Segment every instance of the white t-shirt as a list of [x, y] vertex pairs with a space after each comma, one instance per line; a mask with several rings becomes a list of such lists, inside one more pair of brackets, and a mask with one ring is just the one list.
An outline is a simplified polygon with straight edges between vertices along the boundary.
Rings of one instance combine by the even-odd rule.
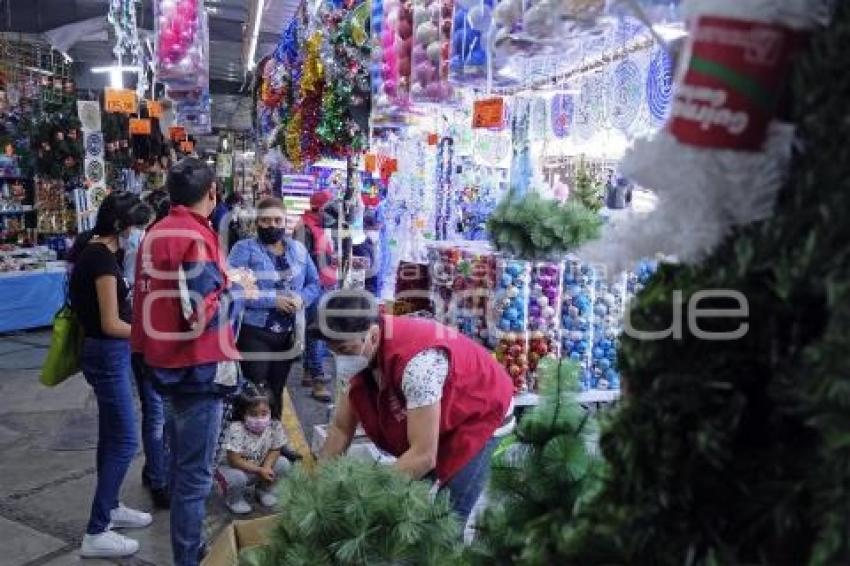
[[241, 421], [235, 421], [230, 424], [226, 432], [223, 446], [225, 450], [237, 453], [254, 464], [261, 465], [265, 459], [269, 451], [281, 449], [286, 443], [286, 437], [280, 421], [272, 420], [270, 424], [261, 435], [257, 435], [247, 430]]

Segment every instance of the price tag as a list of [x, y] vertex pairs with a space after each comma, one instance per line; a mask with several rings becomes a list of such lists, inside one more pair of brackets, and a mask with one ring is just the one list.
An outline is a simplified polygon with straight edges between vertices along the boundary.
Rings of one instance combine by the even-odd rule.
[[194, 149], [194, 143], [188, 140], [184, 140], [180, 142], [180, 150], [185, 153], [192, 153]]
[[133, 114], [138, 112], [138, 102], [135, 92], [127, 89], [119, 89], [105, 88], [105, 108], [107, 113], [116, 113]]
[[428, 133], [427, 136], [427, 141], [428, 145], [433, 146], [437, 145], [437, 144], [439, 140], [438, 134], [434, 133]]
[[162, 117], [163, 110], [161, 102], [154, 100], [146, 100], [146, 106], [149, 118], [154, 118], [158, 119]]
[[473, 128], [498, 128], [503, 125], [504, 113], [504, 100], [499, 97], [479, 100], [473, 103]]
[[169, 135], [170, 139], [174, 142], [181, 142], [187, 140], [187, 133], [185, 127], [181, 126], [171, 126], [169, 129]]
[[131, 135], [150, 135], [152, 130], [151, 119], [129, 119], [129, 129]]

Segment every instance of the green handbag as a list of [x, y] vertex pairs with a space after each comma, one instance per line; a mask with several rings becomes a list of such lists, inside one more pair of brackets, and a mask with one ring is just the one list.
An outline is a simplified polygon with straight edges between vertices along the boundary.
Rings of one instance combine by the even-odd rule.
[[79, 371], [80, 357], [84, 336], [83, 329], [69, 305], [65, 305], [56, 313], [53, 323], [53, 330], [49, 349], [41, 371], [40, 382], [44, 385], [50, 387], [56, 386]]

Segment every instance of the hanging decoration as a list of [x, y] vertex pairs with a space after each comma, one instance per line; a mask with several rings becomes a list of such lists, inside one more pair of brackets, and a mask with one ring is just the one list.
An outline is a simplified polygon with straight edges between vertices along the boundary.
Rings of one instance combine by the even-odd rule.
[[550, 116], [552, 131], [556, 138], [565, 138], [569, 136], [573, 126], [575, 113], [573, 96], [569, 94], [559, 93], [552, 97]]
[[110, 0], [109, 10], [107, 18], [114, 29], [116, 37], [116, 42], [113, 52], [117, 60], [122, 64], [133, 66], [139, 66], [142, 59], [142, 49], [139, 37], [136, 15], [141, 0]]
[[438, 147], [436, 176], [437, 186], [436, 202], [437, 206], [435, 224], [435, 236], [437, 240], [448, 240], [448, 228], [452, 211], [452, 199], [453, 191], [452, 184], [454, 173], [454, 139], [445, 136], [440, 142]]
[[643, 92], [643, 88], [640, 70], [634, 61], [628, 59], [619, 63], [612, 72], [610, 90], [611, 100], [609, 116], [612, 126], [627, 133], [635, 121], [640, 110]]
[[673, 84], [673, 75], [672, 58], [665, 48], [657, 48], [652, 52], [646, 82], [646, 101], [653, 123], [657, 125], [662, 123], [667, 117], [672, 96]]
[[[607, 263], [614, 271], [633, 264], [638, 260], [660, 252], [687, 263], [701, 260], [735, 227], [762, 219], [772, 212], [776, 192], [785, 179], [794, 135], [793, 128], [774, 117], [793, 53], [800, 44], [798, 33], [813, 26], [822, 13], [820, 0], [808, 0], [788, 9], [776, 1], [755, 5], [695, 3], [689, 14], [689, 37], [682, 74], [677, 79], [668, 120], [664, 130], [648, 140], [638, 140], [620, 163], [621, 173], [658, 194], [658, 206], [648, 218], [619, 218], [607, 227], [604, 238], [577, 252], [585, 259]], [[772, 45], [770, 50], [753, 49], [751, 43], [730, 40], [739, 37], [758, 38], [759, 45]]]

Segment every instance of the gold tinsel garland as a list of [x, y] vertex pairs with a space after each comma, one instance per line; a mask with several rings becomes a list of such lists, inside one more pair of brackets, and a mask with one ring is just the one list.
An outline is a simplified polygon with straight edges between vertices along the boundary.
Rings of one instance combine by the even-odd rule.
[[307, 149], [308, 159], [315, 153], [314, 149], [318, 143], [315, 132], [315, 126], [318, 121], [318, 113], [321, 104], [320, 95], [320, 89], [323, 79], [323, 68], [320, 51], [323, 37], [321, 33], [316, 31], [307, 39], [305, 47], [305, 53], [299, 85], [299, 99], [294, 113], [287, 126], [285, 137], [285, 144], [286, 154], [293, 166], [300, 168], [303, 164], [303, 148]]

